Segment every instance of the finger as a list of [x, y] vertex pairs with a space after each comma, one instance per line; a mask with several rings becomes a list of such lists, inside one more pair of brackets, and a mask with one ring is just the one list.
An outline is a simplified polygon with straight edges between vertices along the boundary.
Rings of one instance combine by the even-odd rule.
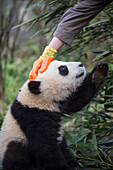
[[29, 81], [32, 81], [33, 79], [33, 70], [31, 70], [29, 74]]
[[32, 80], [35, 80], [37, 76], [37, 73], [40, 68], [43, 61], [43, 59], [39, 59], [35, 61], [33, 65], [32, 74]]
[[54, 57], [46, 57], [48, 58], [43, 58], [43, 62], [40, 70], [40, 73], [42, 73], [46, 71], [49, 65], [54, 59]]
[[36, 75], [37, 75], [38, 70], [40, 69], [43, 61], [43, 59], [39, 59], [35, 61], [33, 65], [33, 70]]
[[32, 69], [29, 74], [29, 80], [32, 81], [36, 79], [37, 75], [34, 71], [33, 69]]

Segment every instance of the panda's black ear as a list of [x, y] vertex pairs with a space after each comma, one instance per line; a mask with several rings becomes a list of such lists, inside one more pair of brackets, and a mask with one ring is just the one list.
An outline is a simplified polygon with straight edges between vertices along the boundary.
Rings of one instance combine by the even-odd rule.
[[39, 81], [31, 81], [28, 83], [28, 87], [30, 91], [30, 92], [37, 95], [41, 93], [40, 88], [39, 89], [41, 82]]

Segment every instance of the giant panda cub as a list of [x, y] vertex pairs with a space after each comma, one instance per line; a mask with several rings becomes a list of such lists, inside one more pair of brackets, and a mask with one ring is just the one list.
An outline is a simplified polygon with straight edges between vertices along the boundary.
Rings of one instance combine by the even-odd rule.
[[12, 105], [8, 111], [4, 120], [1, 132], [0, 145], [0, 153], [2, 160], [3, 170], [75, 170], [79, 169], [78, 163], [70, 152], [67, 146], [65, 138], [63, 132], [61, 121], [64, 113], [74, 113], [78, 111], [83, 108], [86, 104], [90, 102], [94, 95], [99, 89], [101, 85], [104, 81], [106, 77], [108, 70], [108, 66], [106, 62], [103, 62], [95, 66], [95, 67], [90, 73], [86, 74], [85, 67], [79, 62], [69, 62], [53, 61], [48, 68], [44, 73], [38, 75], [37, 79], [34, 81], [28, 81], [23, 85], [18, 94]]

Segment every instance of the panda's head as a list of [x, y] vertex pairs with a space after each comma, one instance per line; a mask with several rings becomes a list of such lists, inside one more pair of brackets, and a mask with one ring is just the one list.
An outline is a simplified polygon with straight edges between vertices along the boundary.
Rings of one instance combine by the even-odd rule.
[[34, 81], [27, 81], [22, 87], [17, 97], [17, 100], [21, 102], [24, 105], [26, 105], [31, 108], [32, 107], [36, 107], [40, 109], [42, 109], [54, 111], [60, 111], [59, 108], [58, 102], [64, 100], [77, 90], [77, 89], [82, 83], [86, 75], [85, 67], [79, 62], [63, 62], [54, 60], [49, 66], [47, 70], [43, 73], [42, 74], [38, 73], [38, 76], [36, 80]]

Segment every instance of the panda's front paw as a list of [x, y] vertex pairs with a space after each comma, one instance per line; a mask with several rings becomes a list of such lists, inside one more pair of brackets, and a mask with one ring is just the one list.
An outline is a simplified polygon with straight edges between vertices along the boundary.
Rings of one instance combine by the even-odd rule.
[[102, 62], [98, 64], [97, 64], [93, 70], [92, 73], [92, 83], [94, 83], [97, 90], [103, 82], [104, 82], [108, 72], [108, 66], [107, 62]]

